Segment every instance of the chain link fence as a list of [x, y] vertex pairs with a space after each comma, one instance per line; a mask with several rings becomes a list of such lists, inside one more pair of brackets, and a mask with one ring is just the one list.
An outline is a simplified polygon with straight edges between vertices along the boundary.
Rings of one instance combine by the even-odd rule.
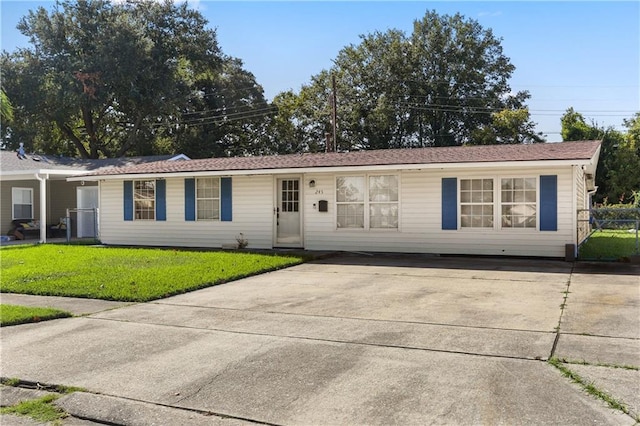
[[583, 260], [621, 260], [640, 255], [640, 242], [639, 238], [640, 228], [640, 208], [618, 208], [605, 207], [578, 211], [578, 257]]

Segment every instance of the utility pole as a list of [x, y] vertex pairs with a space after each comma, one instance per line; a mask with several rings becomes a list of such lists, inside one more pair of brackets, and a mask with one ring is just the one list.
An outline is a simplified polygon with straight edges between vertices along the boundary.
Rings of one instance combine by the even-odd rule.
[[332, 74], [332, 115], [333, 147], [333, 151], [336, 152], [337, 150], [337, 104], [336, 85], [336, 81], [335, 74]]

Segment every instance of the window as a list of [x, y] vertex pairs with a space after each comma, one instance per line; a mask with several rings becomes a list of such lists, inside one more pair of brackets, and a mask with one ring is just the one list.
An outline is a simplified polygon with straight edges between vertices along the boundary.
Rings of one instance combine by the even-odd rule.
[[369, 176], [369, 224], [370, 228], [398, 228], [398, 181], [397, 176], [391, 175], [385, 176]]
[[394, 175], [382, 175], [380, 176], [370, 176], [366, 178], [362, 176], [354, 176], [338, 177], [336, 181], [337, 228], [374, 229], [398, 229], [398, 178]]
[[14, 187], [12, 190], [12, 219], [33, 219], [33, 188], [22, 188]]
[[196, 202], [197, 220], [220, 220], [220, 182], [219, 178], [198, 178], [196, 184]]
[[501, 226], [504, 228], [536, 228], [536, 213], [537, 209], [536, 196], [536, 178], [507, 178], [501, 180]]
[[365, 179], [361, 176], [351, 176], [347, 177], [338, 177], [336, 189], [337, 213], [337, 228], [364, 228], [364, 207]]
[[295, 179], [296, 180], [282, 180], [281, 183], [281, 212], [299, 212], [299, 180]]
[[134, 194], [133, 198], [134, 202], [134, 212], [136, 220], [155, 220], [155, 180], [144, 180], [142, 181], [134, 181]]
[[461, 209], [460, 224], [462, 228], [494, 228], [494, 204], [493, 179], [460, 179], [460, 205]]

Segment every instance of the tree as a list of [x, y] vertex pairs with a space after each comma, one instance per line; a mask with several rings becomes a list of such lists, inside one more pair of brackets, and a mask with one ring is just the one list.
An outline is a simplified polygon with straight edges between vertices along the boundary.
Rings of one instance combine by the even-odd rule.
[[640, 113], [636, 113], [634, 117], [624, 121], [624, 125], [628, 128], [628, 132], [617, 147], [613, 156], [612, 166], [607, 174], [609, 191], [608, 195], [610, 201], [631, 202], [640, 203]]
[[177, 150], [193, 158], [228, 156], [238, 156], [263, 154], [269, 152], [268, 115], [273, 114], [275, 109], [265, 100], [262, 87], [256, 83], [255, 76], [242, 68], [243, 63], [240, 59], [224, 56], [220, 72], [201, 74], [194, 83], [199, 95], [193, 97], [182, 113], [182, 120], [167, 134], [174, 139]]
[[535, 132], [535, 126], [531, 121], [528, 109], [524, 108], [518, 109], [505, 109], [498, 112], [492, 113], [492, 121], [490, 125], [486, 125], [481, 127], [472, 133], [472, 140], [470, 144], [484, 145], [497, 144], [519, 144], [544, 142], [543, 135]]
[[[332, 68], [313, 76], [310, 83], [302, 87], [295, 102], [299, 105], [299, 112], [289, 120], [305, 138], [307, 145], [324, 146], [325, 134], [331, 131], [331, 108], [328, 100], [332, 94], [332, 77], [337, 81], [338, 149], [365, 149], [457, 145], [474, 142], [473, 130], [481, 127], [494, 128], [494, 112], [500, 117], [508, 114], [517, 115], [519, 110], [525, 110], [524, 102], [530, 95], [526, 92], [512, 93], [508, 83], [514, 68], [502, 51], [501, 42], [490, 30], [483, 29], [477, 21], [465, 19], [461, 14], [440, 16], [435, 12], [427, 12], [423, 18], [414, 22], [413, 32], [409, 35], [394, 29], [362, 36], [359, 44], [346, 46], [338, 53]], [[534, 128], [527, 115], [524, 121], [515, 126], [522, 131]], [[533, 132], [527, 136], [504, 135], [503, 141], [535, 138]]]
[[617, 173], [618, 166], [616, 158], [616, 153], [619, 147], [624, 144], [625, 137], [621, 132], [617, 131], [610, 127], [606, 128], [600, 126], [594, 122], [588, 124], [583, 115], [577, 112], [573, 108], [569, 108], [561, 118], [561, 134], [564, 141], [597, 140], [602, 140], [600, 155], [598, 165], [596, 171], [596, 186], [599, 188], [593, 201], [601, 202], [607, 199], [610, 201], [618, 201], [619, 193], [612, 189], [610, 181], [611, 176]]
[[8, 97], [3, 89], [0, 89], [0, 121], [3, 125], [13, 120], [13, 107]]
[[[251, 75], [242, 69], [240, 61], [223, 55], [218, 47], [215, 31], [206, 28], [207, 23], [200, 13], [168, 0], [162, 3], [148, 0], [133, 2], [113, 2], [106, 0], [66, 0], [48, 12], [42, 7], [23, 18], [18, 27], [30, 40], [33, 47], [3, 54], [1, 62], [5, 86], [19, 113], [18, 117], [4, 135], [11, 145], [23, 141], [28, 147], [47, 153], [69, 153], [91, 158], [175, 152], [177, 148], [188, 148], [190, 134], [198, 146], [207, 136], [205, 126], [194, 126], [195, 119], [218, 118], [232, 114], [227, 101], [221, 111], [209, 111], [214, 99], [234, 98], [233, 109], [238, 107], [236, 90], [254, 91], [247, 98], [263, 106], [262, 90]], [[208, 147], [204, 149], [189, 149], [190, 153], [216, 154], [225, 151]], [[213, 134], [214, 138], [228, 137], [230, 145], [236, 141], [218, 126]], [[252, 108], [251, 102], [244, 102], [245, 108]], [[233, 130], [241, 132], [238, 124]]]

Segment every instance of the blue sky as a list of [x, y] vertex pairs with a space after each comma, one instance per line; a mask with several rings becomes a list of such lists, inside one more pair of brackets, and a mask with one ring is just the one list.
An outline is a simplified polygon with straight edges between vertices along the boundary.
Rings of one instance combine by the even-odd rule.
[[[342, 47], [359, 42], [359, 35], [394, 28], [410, 33], [414, 19], [420, 19], [428, 9], [443, 14], [460, 13], [479, 22], [485, 28], [491, 28], [496, 36], [501, 38], [504, 51], [516, 69], [510, 82], [513, 90], [529, 90], [532, 96], [528, 103], [533, 119], [549, 141], [560, 141], [560, 117], [568, 107], [573, 107], [589, 120], [622, 130], [622, 121], [640, 110], [640, 5], [638, 1], [500, 2], [469, 1], [463, 2], [305, 1], [254, 2], [244, 1], [229, 2], [200, 0], [190, 3], [208, 19], [211, 28], [216, 28], [220, 46], [225, 53], [243, 59], [246, 69], [255, 75], [269, 99], [281, 91], [289, 89], [297, 90], [323, 69], [329, 68]], [[55, 2], [2, 0], [0, 4], [1, 22], [1, 48], [8, 51], [28, 46], [28, 40], [14, 28], [28, 10], [43, 6], [49, 10]]]

